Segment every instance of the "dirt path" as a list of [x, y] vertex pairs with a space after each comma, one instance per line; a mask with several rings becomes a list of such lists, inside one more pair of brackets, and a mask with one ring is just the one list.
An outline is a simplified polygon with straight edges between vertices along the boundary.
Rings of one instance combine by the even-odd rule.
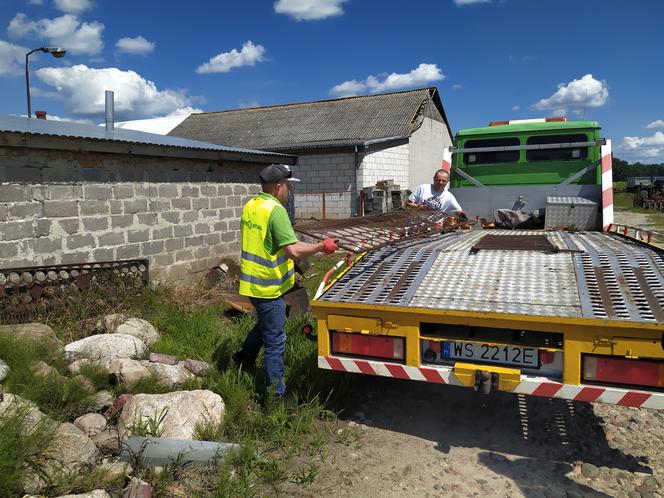
[[655, 230], [660, 231], [664, 230], [664, 227], [663, 227], [652, 222], [650, 216], [646, 214], [633, 212], [627, 209], [618, 208], [614, 210], [614, 217], [616, 223], [635, 227], [647, 230]]
[[596, 405], [501, 393], [484, 396], [469, 389], [390, 379], [358, 376], [357, 394], [347, 398], [342, 418], [349, 430], [363, 433], [357, 443], [332, 443], [329, 448], [329, 456], [314, 484], [307, 488], [288, 489], [288, 494], [294, 496], [421, 497], [579, 497], [627, 496], [631, 498], [663, 496], [664, 474], [664, 413], [605, 405]]

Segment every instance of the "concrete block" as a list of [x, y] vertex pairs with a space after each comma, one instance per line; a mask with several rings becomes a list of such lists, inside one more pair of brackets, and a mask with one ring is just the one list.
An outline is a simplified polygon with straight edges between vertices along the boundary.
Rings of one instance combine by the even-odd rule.
[[156, 228], [152, 230], [152, 240], [165, 239], [169, 239], [173, 237], [173, 226], [166, 226], [168, 227]]
[[191, 225], [177, 225], [175, 226], [174, 227], [174, 236], [177, 237], [188, 237], [192, 235], [193, 235], [193, 226]]
[[140, 244], [130, 244], [128, 245], [124, 245], [117, 247], [116, 252], [116, 256], [118, 260], [123, 260], [139, 258], [140, 254]]
[[173, 209], [186, 210], [191, 210], [192, 202], [191, 204], [191, 199], [187, 198], [177, 198], [171, 200], [171, 204]]
[[72, 201], [45, 201], [43, 205], [43, 216], [49, 218], [70, 217], [78, 215], [78, 207], [76, 201], [70, 200]]
[[107, 261], [111, 261], [115, 260], [115, 248], [101, 248], [93, 250], [92, 255], [94, 261], [97, 262]]
[[85, 199], [96, 200], [108, 200], [113, 198], [113, 192], [111, 186], [103, 185], [84, 185], [83, 190], [83, 196]]
[[184, 198], [195, 198], [199, 197], [200, 193], [199, 188], [196, 186], [182, 186], [181, 191], [181, 196]]
[[[127, 228], [131, 226], [134, 222], [134, 215], [128, 214], [130, 215], [115, 215], [111, 216], [111, 224], [112, 228]], [[140, 216], [142, 215], [137, 215]]]
[[228, 226], [229, 230], [234, 231], [239, 231], [240, 229], [240, 220], [239, 218], [235, 218], [228, 221]]
[[[82, 200], [78, 202], [80, 210], [80, 215], [101, 215], [99, 214], [108, 215], [110, 212], [110, 207], [109, 203], [104, 201], [98, 200]], [[46, 206], [48, 201], [44, 204], [44, 215], [49, 217], [52, 215], [47, 214]], [[74, 216], [78, 213], [74, 213], [66, 216]], [[64, 203], [67, 201], [51, 201], [54, 202], [59, 202]]]
[[166, 222], [174, 224], [176, 224], [180, 222], [180, 214], [179, 212], [169, 211], [170, 212], [166, 212], [160, 213], [160, 215], [162, 222]]
[[203, 246], [195, 249], [195, 257], [198, 258], [206, 258], [210, 257], [210, 248], [207, 246]]
[[48, 254], [57, 252], [61, 252], [63, 249], [63, 240], [61, 237], [51, 238], [42, 237], [31, 241], [33, 250], [37, 254]]
[[161, 254], [154, 256], [150, 256], [150, 268], [162, 266], [168, 266], [174, 263], [174, 255], [169, 253], [166, 254]]
[[136, 194], [133, 185], [113, 185], [113, 198], [122, 200], [134, 198]]
[[83, 196], [83, 187], [80, 185], [48, 185], [46, 188], [46, 195], [44, 200], [80, 200]]
[[150, 201], [148, 207], [150, 211], [156, 212], [169, 211], [171, 208], [171, 203], [169, 200], [159, 199]]
[[210, 205], [210, 200], [207, 198], [202, 197], [204, 198], [198, 198], [192, 199], [192, 209], [199, 210], [205, 209], [209, 209]]
[[192, 260], [194, 256], [193, 257], [193, 252], [190, 250], [183, 250], [175, 253], [175, 262], [188, 261]]
[[232, 195], [227, 198], [227, 204], [229, 207], [233, 207], [240, 206], [242, 198], [240, 196]]
[[233, 208], [233, 211], [234, 217], [238, 219], [238, 220], [241, 218], [243, 209], [241, 205], [240, 207], [237, 207]]
[[187, 211], [182, 213], [182, 222], [185, 223], [191, 223], [195, 222], [199, 220], [199, 212], [197, 211]]
[[214, 230], [220, 232], [225, 231], [228, 229], [228, 225], [227, 221], [218, 221], [213, 224], [213, 226]]
[[209, 184], [205, 185], [199, 186], [201, 195], [207, 197], [216, 197], [217, 195], [217, 186], [214, 184]]
[[235, 213], [234, 209], [230, 208], [225, 208], [227, 209], [220, 209], [218, 215], [220, 219], [229, 219], [235, 217]]
[[182, 238], [175, 238], [171, 239], [165, 240], [165, 250], [171, 252], [173, 252], [184, 248], [184, 239]]
[[50, 220], [43, 219], [36, 220], [35, 227], [35, 237], [44, 237], [50, 235], [51, 231], [51, 227], [53, 222]]
[[246, 185], [237, 184], [233, 186], [233, 191], [234, 195], [238, 195], [243, 196], [248, 194], [248, 191]]
[[136, 215], [139, 224], [143, 225], [152, 226], [159, 224], [159, 215], [156, 213], [140, 213]]
[[142, 212], [147, 212], [148, 202], [146, 199], [134, 199], [122, 201], [124, 205], [124, 210], [125, 214], [136, 214]]
[[207, 235], [205, 239], [206, 243], [210, 246], [221, 243], [221, 237], [219, 233], [212, 233], [208, 235]]
[[78, 233], [80, 230], [80, 219], [76, 218], [70, 219], [62, 219], [55, 221], [60, 231], [66, 234], [71, 235]]
[[224, 242], [231, 242], [237, 240], [238, 236], [238, 233], [233, 231], [227, 231], [221, 234], [221, 240]]
[[8, 217], [8, 208], [6, 204], [0, 204], [0, 222], [4, 222], [7, 221]]
[[178, 197], [178, 190], [177, 185], [173, 184], [163, 184], [158, 187], [158, 193], [159, 197], [163, 198], [167, 197], [171, 198]]
[[215, 209], [224, 208], [227, 206], [226, 199], [225, 197], [215, 197], [210, 199], [210, 208]]
[[16, 257], [18, 255], [19, 243], [17, 242], [0, 242], [0, 260], [5, 260]]
[[185, 247], [194, 247], [199, 246], [204, 244], [205, 242], [204, 236], [198, 235], [200, 236], [189, 237], [185, 239]]
[[67, 237], [66, 241], [66, 245], [67, 249], [72, 250], [89, 247], [95, 246], [95, 239], [93, 235], [89, 234], [78, 234]]
[[24, 202], [27, 198], [27, 187], [20, 185], [0, 185], [0, 203], [15, 202]]
[[34, 237], [34, 221], [18, 221], [16, 222], [7, 222], [0, 225], [0, 240], [5, 241], [24, 239], [29, 239]]
[[63, 254], [61, 260], [61, 264], [70, 264], [87, 263], [91, 262], [91, 257], [89, 251], [82, 251], [78, 252], [72, 252]]
[[116, 215], [123, 214], [124, 212], [124, 204], [122, 200], [110, 200], [109, 203], [110, 211], [111, 215]]
[[90, 218], [82, 218], [82, 221], [84, 230], [90, 232], [106, 230], [109, 228], [109, 217], [92, 217]]
[[194, 230], [197, 235], [202, 234], [206, 234], [210, 233], [210, 226], [207, 224], [203, 223], [199, 223], [195, 225], [195, 230]]
[[226, 197], [227, 196], [233, 195], [233, 187], [229, 185], [222, 185], [218, 186], [218, 195]]
[[22, 202], [18, 203], [10, 204], [8, 208], [8, 219], [12, 219], [23, 220], [30, 218], [38, 217], [41, 215], [42, 207], [42, 202]]
[[145, 256], [149, 256], [157, 254], [164, 252], [164, 240], [158, 240], [160, 241], [145, 242], [141, 244], [141, 253]]
[[144, 242], [150, 240], [150, 230], [146, 228], [139, 229], [129, 229], [127, 232], [127, 240], [129, 243], [140, 242]]
[[[98, 244], [103, 247], [108, 246], [119, 246], [125, 244], [125, 233], [121, 231], [114, 231], [98, 236]], [[118, 258], [121, 259], [128, 259], [126, 258]]]

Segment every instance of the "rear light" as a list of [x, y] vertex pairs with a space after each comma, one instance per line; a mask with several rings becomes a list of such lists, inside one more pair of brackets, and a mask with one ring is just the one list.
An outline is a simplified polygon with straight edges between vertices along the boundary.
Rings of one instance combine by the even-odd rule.
[[589, 381], [604, 382], [639, 386], [664, 387], [664, 362], [660, 361], [630, 359], [585, 355], [583, 362], [583, 379]]
[[511, 122], [509, 121], [494, 121], [489, 123], [489, 126], [496, 126], [507, 125]]
[[397, 360], [405, 360], [405, 339], [401, 337], [379, 336], [363, 334], [333, 332], [332, 333], [332, 352], [336, 353], [357, 355]]
[[554, 363], [555, 357], [555, 352], [551, 351], [541, 350], [539, 352], [539, 357], [540, 363], [541, 365]]
[[545, 118], [545, 122], [567, 122], [567, 118], [565, 117], [552, 117], [548, 118]]

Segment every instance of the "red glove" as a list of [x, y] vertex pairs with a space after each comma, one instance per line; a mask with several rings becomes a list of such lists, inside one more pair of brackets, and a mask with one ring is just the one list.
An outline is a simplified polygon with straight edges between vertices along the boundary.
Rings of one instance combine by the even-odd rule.
[[331, 238], [327, 238], [322, 241], [323, 246], [323, 250], [325, 254], [331, 254], [338, 250], [339, 248], [337, 244], [338, 243], [338, 239]]

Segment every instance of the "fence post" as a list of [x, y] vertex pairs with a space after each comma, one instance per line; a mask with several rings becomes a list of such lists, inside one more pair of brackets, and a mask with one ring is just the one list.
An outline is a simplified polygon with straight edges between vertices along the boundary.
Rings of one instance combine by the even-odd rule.
[[323, 192], [322, 194], [321, 192], [322, 198], [322, 219], [326, 219], [326, 203], [325, 192]]

